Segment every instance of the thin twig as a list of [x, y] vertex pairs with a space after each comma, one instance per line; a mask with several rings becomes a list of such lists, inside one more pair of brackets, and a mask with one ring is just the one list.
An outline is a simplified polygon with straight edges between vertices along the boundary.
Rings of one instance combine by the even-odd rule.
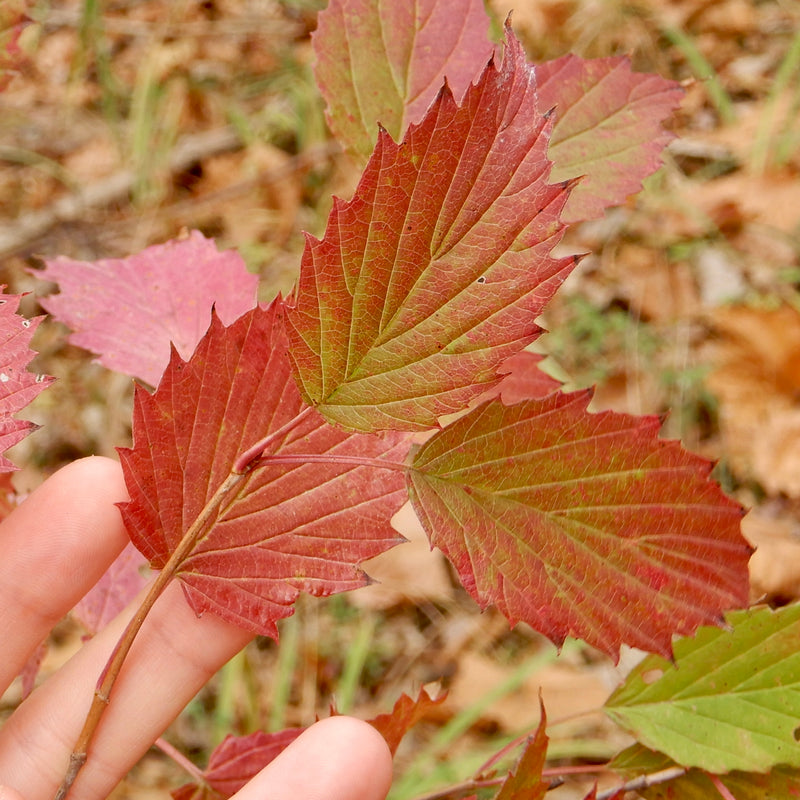
[[596, 800], [609, 800], [615, 796], [619, 791], [638, 791], [679, 778], [686, 774], [687, 770], [685, 768], [676, 766], [677, 767], [671, 767], [649, 775], [640, 776], [627, 782], [621, 786], [601, 792], [597, 795]]
[[737, 800], [732, 793], [724, 784], [719, 776], [706, 773], [708, 776], [720, 795], [725, 800]]
[[175, 571], [190, 553], [205, 530], [208, 523], [218, 511], [225, 499], [244, 478], [244, 474], [231, 473], [220, 486], [189, 528], [172, 554], [149, 588], [146, 596], [120, 637], [98, 682], [91, 705], [82, 729], [71, 754], [66, 774], [55, 796], [55, 800], [64, 800], [88, 757], [88, 750], [100, 721], [108, 705], [113, 687], [137, 634], [156, 601], [173, 578]]
[[193, 778], [197, 782], [202, 784], [206, 782], [204, 772], [192, 762], [180, 751], [162, 737], [159, 737], [154, 744], [158, 748]]

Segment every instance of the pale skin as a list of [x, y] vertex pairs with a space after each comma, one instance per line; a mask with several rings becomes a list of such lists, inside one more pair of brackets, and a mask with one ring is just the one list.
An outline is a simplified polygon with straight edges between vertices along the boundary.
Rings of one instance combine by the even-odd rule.
[[[29, 656], [52, 627], [98, 579], [128, 541], [115, 503], [127, 498], [119, 464], [106, 458], [90, 458], [73, 463], [51, 477], [0, 525], [0, 696], [19, 672]], [[156, 604], [140, 632], [118, 680], [84, 767], [70, 792], [73, 800], [100, 800], [107, 795], [218, 668], [243, 647], [252, 635], [209, 614], [197, 619], [184, 600], [180, 587], [172, 584]], [[97, 679], [124, 625], [124, 614], [82, 647], [69, 662], [39, 687], [0, 729], [0, 800], [51, 800], [61, 781], [73, 744], [81, 728]], [[384, 800], [391, 782], [391, 756], [382, 738], [369, 724], [347, 717], [335, 717], [313, 725], [234, 797], [238, 800]]]

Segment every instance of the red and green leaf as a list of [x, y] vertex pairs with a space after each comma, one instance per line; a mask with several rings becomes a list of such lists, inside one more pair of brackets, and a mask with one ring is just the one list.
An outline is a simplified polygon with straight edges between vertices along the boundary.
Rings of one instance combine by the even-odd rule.
[[72, 343], [98, 354], [100, 363], [107, 367], [141, 379], [153, 386], [157, 385], [169, 359], [171, 342], [184, 358], [188, 358], [209, 326], [212, 306], [226, 325], [254, 306], [258, 278], [248, 272], [241, 256], [234, 251], [218, 252], [214, 242], [193, 231], [188, 237], [153, 246], [126, 259], [102, 259], [95, 262], [78, 261], [63, 257], [47, 260], [45, 270], [34, 273], [39, 279], [57, 282], [61, 292], [42, 301], [43, 308], [74, 331], [69, 338]]
[[668, 655], [673, 633], [690, 633], [700, 625], [720, 622], [723, 611], [747, 602], [747, 562], [751, 551], [738, 529], [743, 511], [709, 479], [710, 463], [683, 450], [678, 442], [658, 439], [659, 419], [607, 412], [588, 413], [589, 391], [521, 402], [508, 407], [495, 400], [483, 404], [428, 440], [417, 452], [409, 478], [412, 503], [432, 542], [452, 561], [465, 587], [483, 608], [492, 603], [514, 623], [521, 619], [559, 643], [572, 634], [615, 656], [621, 643]]
[[533, 70], [526, 62], [520, 44], [509, 31], [502, 68], [490, 63], [477, 84], [470, 87], [460, 107], [446, 88], [418, 126], [412, 126], [401, 145], [382, 132], [352, 202], [335, 202], [323, 240], [309, 239], [302, 261], [300, 279], [287, 315], [291, 355], [303, 397], [331, 420], [359, 430], [397, 429], [410, 430], [432, 427], [440, 416], [459, 410], [499, 380], [499, 364], [534, 340], [541, 332], [534, 320], [574, 266], [575, 258], [552, 258], [550, 252], [563, 233], [559, 215], [570, 188], [549, 183], [550, 166], [546, 156], [550, 122], [537, 108]]
[[35, 353], [30, 347], [32, 337], [42, 318], [28, 320], [17, 314], [21, 295], [3, 294], [0, 290], [0, 472], [14, 471], [17, 467], [3, 454], [36, 428], [32, 422], [18, 419], [16, 415], [26, 406], [51, 382], [51, 378], [33, 374], [27, 368]]
[[554, 108], [557, 115], [547, 156], [553, 161], [552, 180], [568, 180], [583, 176], [572, 192], [562, 214], [564, 222], [575, 222], [599, 217], [606, 208], [623, 203], [628, 196], [640, 190], [642, 180], [661, 166], [661, 151], [674, 136], [662, 127], [662, 123], [679, 105], [683, 94], [678, 84], [656, 75], [632, 72], [628, 58], [618, 57], [585, 60], [573, 54], [536, 66], [540, 107], [544, 109]]
[[[209, 331], [187, 363], [174, 354], [157, 391], [151, 395], [138, 386], [134, 412], [134, 448], [120, 451], [131, 501], [121, 507], [132, 541], [156, 569], [162, 569], [192, 527], [197, 542], [173, 567], [195, 612], [210, 611], [253, 632], [276, 636], [275, 621], [292, 613], [292, 604], [301, 590], [320, 596], [356, 588], [369, 581], [357, 564], [392, 547], [401, 540], [388, 521], [405, 499], [402, 466], [409, 445], [400, 433], [382, 436], [348, 433], [325, 422], [321, 416], [303, 404], [292, 378], [280, 321], [280, 300], [265, 308], [253, 309], [226, 329], [214, 315]], [[269, 433], [274, 435], [259, 467], [245, 472], [220, 505], [205, 508], [232, 473], [240, 456]], [[375, 468], [376, 459], [390, 468]], [[372, 466], [359, 465], [365, 458]]]
[[373, 0], [333, 0], [319, 16], [313, 42], [316, 59], [315, 74], [320, 91], [325, 100], [328, 122], [337, 139], [348, 149], [366, 161], [375, 146], [379, 124], [396, 140], [400, 140], [411, 123], [419, 122], [443, 85], [445, 77], [455, 97], [460, 99], [493, 51], [488, 38], [489, 22], [481, 0], [425, 0], [415, 3], [378, 3]]
[[260, 731], [241, 737], [228, 735], [214, 750], [209, 759], [208, 766], [203, 773], [203, 782], [197, 782], [184, 785], [171, 793], [174, 800], [212, 800], [231, 797], [275, 758], [305, 730], [304, 728], [290, 728], [274, 733], [265, 733]]

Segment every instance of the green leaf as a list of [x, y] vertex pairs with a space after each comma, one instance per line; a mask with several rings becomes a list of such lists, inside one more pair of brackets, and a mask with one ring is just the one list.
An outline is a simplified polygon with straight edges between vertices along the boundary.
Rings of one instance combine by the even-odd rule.
[[[796, 768], [777, 766], [767, 774], [737, 771], [720, 776], [720, 780], [737, 800], [771, 800], [800, 797], [800, 772]], [[707, 773], [693, 767], [685, 775], [636, 791], [647, 800], [720, 800], [720, 794]], [[635, 744], [622, 752], [608, 765], [611, 769], [630, 779], [640, 776], [654, 775], [663, 770], [676, 766], [674, 761], [662, 754], [648, 750], [641, 745]]]
[[497, 367], [540, 335], [535, 319], [574, 266], [574, 257], [555, 259], [549, 254], [563, 234], [559, 216], [570, 187], [550, 184], [546, 153], [550, 122], [537, 109], [534, 76], [521, 47], [509, 30], [502, 69], [490, 64], [459, 107], [445, 90], [419, 126], [412, 126], [402, 145], [383, 132], [352, 201], [335, 203], [324, 238], [307, 242], [299, 282], [287, 314], [290, 353], [303, 398], [330, 420], [358, 430], [414, 430], [432, 427], [442, 415], [462, 410], [473, 399], [500, 381]]
[[579, 637], [615, 656], [621, 642], [669, 655], [672, 635], [721, 620], [723, 610], [746, 603], [749, 547], [739, 532], [742, 509], [708, 478], [712, 464], [683, 450], [678, 442], [658, 439], [660, 419], [605, 412], [593, 415], [587, 411], [590, 392], [555, 393], [507, 407], [497, 400], [483, 404], [430, 438], [416, 453], [409, 476], [411, 500], [432, 544], [440, 548], [455, 566], [463, 584], [482, 607], [492, 603], [514, 623], [522, 619], [560, 644], [569, 635]]
[[662, 752], [684, 767], [697, 767], [716, 774], [736, 770], [765, 772], [778, 764], [800, 767], [800, 604], [773, 611], [767, 608], [729, 613], [727, 620], [731, 629], [703, 628], [692, 638], [681, 639], [674, 644], [674, 664], [654, 656], [646, 658], [629, 676], [624, 685], [610, 697], [605, 707], [607, 714], [649, 748]]
[[320, 13], [312, 42], [316, 59], [315, 76], [326, 105], [328, 122], [337, 139], [349, 150], [366, 162], [375, 145], [379, 123], [396, 141], [402, 138], [410, 123], [419, 122], [443, 85], [445, 77], [455, 97], [459, 100], [490, 57], [493, 47], [488, 38], [489, 22], [481, 0], [423, 0], [419, 2], [378, 2], [374, 0], [331, 0], [326, 10]]

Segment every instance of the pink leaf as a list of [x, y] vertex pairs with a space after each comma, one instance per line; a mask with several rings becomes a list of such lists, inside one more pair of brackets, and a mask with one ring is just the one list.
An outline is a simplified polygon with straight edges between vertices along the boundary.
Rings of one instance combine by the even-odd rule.
[[266, 733], [259, 731], [243, 737], [228, 736], [215, 748], [210, 757], [207, 769], [203, 773], [206, 785], [187, 784], [172, 792], [173, 800], [186, 800], [216, 797], [228, 798], [238, 791], [276, 757], [303, 732], [304, 728], [292, 728], [273, 733]]
[[383, 132], [351, 203], [336, 202], [323, 241], [309, 239], [303, 259], [299, 283], [287, 316], [292, 359], [303, 396], [329, 419], [359, 430], [396, 429], [412, 430], [433, 426], [441, 415], [464, 409], [468, 402], [499, 381], [498, 365], [540, 335], [535, 319], [573, 267], [574, 258], [554, 259], [549, 254], [563, 233], [559, 215], [569, 187], [550, 185], [546, 153], [550, 123], [537, 109], [534, 77], [520, 46], [509, 30], [502, 69], [491, 63], [458, 107], [448, 89], [443, 91], [418, 127], [413, 126], [400, 146]]
[[620, 57], [584, 60], [573, 54], [536, 66], [540, 105], [544, 109], [555, 108], [556, 118], [548, 155], [553, 162], [552, 180], [565, 180], [584, 176], [571, 194], [561, 217], [567, 223], [599, 217], [607, 207], [623, 203], [627, 197], [640, 189], [642, 180], [661, 166], [661, 150], [674, 137], [660, 125], [679, 105], [683, 93], [678, 84], [655, 75], [632, 72], [628, 58]]
[[19, 442], [36, 427], [33, 423], [16, 419], [16, 414], [26, 406], [51, 382], [51, 378], [35, 375], [26, 369], [35, 354], [30, 348], [32, 336], [42, 318], [26, 319], [16, 314], [21, 296], [0, 293], [0, 472], [16, 470], [14, 464], [3, 455], [8, 449]]
[[77, 261], [63, 257], [47, 260], [45, 270], [35, 273], [40, 279], [58, 282], [61, 292], [42, 301], [44, 308], [73, 330], [69, 341], [98, 355], [103, 366], [140, 378], [155, 387], [168, 361], [171, 341], [184, 358], [188, 358], [208, 327], [213, 305], [223, 322], [229, 323], [254, 306], [258, 278], [248, 272], [241, 257], [234, 251], [218, 252], [213, 242], [195, 231], [185, 238], [150, 247], [138, 254], [124, 259], [104, 259], [94, 262]]
[[481, 0], [424, 0], [414, 3], [380, 3], [373, 0], [331, 0], [326, 10], [320, 13], [313, 43], [316, 58], [315, 73], [321, 93], [326, 102], [328, 122], [336, 137], [351, 151], [366, 160], [374, 148], [379, 123], [398, 141], [410, 125], [420, 121], [440, 90], [445, 78], [456, 98], [460, 99], [492, 53], [492, 46], [488, 39], [489, 22]]
[[147, 562], [132, 544], [128, 544], [93, 588], [78, 603], [72, 611], [72, 615], [77, 618], [90, 635], [94, 635], [107, 625], [114, 617], [128, 605], [145, 585], [146, 581], [140, 570]]
[[410, 477], [412, 502], [432, 542], [452, 560], [465, 587], [483, 608], [492, 603], [514, 623], [521, 619], [559, 643], [572, 634], [614, 656], [623, 643], [669, 656], [673, 634], [690, 634], [700, 625], [720, 623], [723, 611], [746, 603], [748, 595], [747, 563], [751, 551], [738, 529], [743, 510], [708, 477], [712, 464], [683, 450], [678, 442], [658, 439], [659, 419], [606, 412], [592, 415], [587, 410], [591, 392], [559, 393], [509, 406], [492, 400], [465, 415], [426, 442], [417, 453]]
[[[280, 318], [280, 300], [247, 313], [226, 329], [216, 317], [188, 363], [174, 354], [157, 391], [151, 395], [138, 386], [134, 412], [134, 447], [120, 452], [131, 501], [121, 507], [132, 541], [157, 570], [162, 568], [195, 522], [203, 520], [194, 546], [182, 555], [176, 570], [189, 602], [198, 614], [209, 611], [256, 633], [277, 636], [275, 621], [292, 613], [292, 604], [301, 590], [318, 596], [358, 588], [368, 580], [357, 564], [397, 544], [400, 539], [387, 522], [405, 499], [402, 467], [409, 445], [401, 434], [382, 436], [348, 433], [329, 424], [303, 404], [292, 378]], [[259, 467], [243, 473], [223, 504], [204, 517], [206, 505], [230, 475], [239, 456], [269, 433], [275, 435]], [[362, 459], [388, 467], [362, 466], [352, 460]]]

